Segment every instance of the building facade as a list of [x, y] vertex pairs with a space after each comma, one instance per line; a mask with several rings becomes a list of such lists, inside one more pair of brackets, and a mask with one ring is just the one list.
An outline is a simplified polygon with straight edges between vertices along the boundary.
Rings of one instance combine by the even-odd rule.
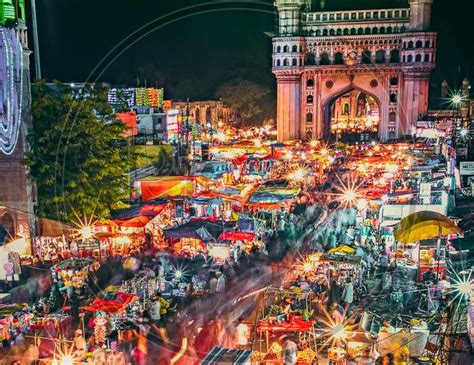
[[279, 141], [315, 138], [328, 138], [331, 132], [331, 105], [340, 97], [354, 90], [362, 92], [377, 101], [379, 108], [378, 138], [383, 141], [402, 137], [414, 133], [416, 121], [427, 113], [429, 80], [436, 61], [436, 33], [430, 31], [432, 0], [409, 0], [409, 7], [383, 9], [312, 12], [308, 0], [275, 0], [278, 13], [278, 28], [273, 37], [273, 72], [277, 81], [277, 125]]
[[30, 113], [31, 101], [29, 57], [31, 53], [28, 48], [27, 31], [25, 24], [25, 10], [23, 1], [2, 0], [0, 7], [0, 105], [1, 111], [0, 115], [2, 127], [0, 131], [0, 224], [2, 229], [3, 241], [21, 237], [28, 241], [35, 229], [35, 219], [33, 203], [34, 199], [34, 190], [24, 163], [25, 153], [28, 147], [26, 138], [31, 125], [31, 117]]
[[226, 125], [231, 124], [234, 116], [232, 109], [224, 105], [223, 101], [210, 101], [190, 101], [189, 103], [185, 101], [173, 102], [172, 104], [172, 108], [184, 113], [189, 112], [190, 119], [195, 121], [199, 124], [203, 126], [211, 125], [213, 128], [217, 128], [219, 121]]

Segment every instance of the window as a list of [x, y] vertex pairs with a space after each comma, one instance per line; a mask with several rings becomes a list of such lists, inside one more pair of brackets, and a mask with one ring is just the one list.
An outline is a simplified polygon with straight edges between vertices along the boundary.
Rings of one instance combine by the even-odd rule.
[[395, 93], [391, 93], [393, 94], [390, 94], [390, 102], [392, 103], [396, 103], [397, 101], [397, 95]]
[[317, 29], [315, 34], [317, 35], [315, 36], [321, 36], [321, 30], [319, 29]]
[[403, 10], [402, 13], [401, 12], [403, 18], [407, 17], [407, 11], [405, 10]]
[[406, 28], [407, 27], [403, 26], [400, 28], [400, 32], [402, 33], [406, 32]]
[[362, 28], [358, 28], [357, 33], [358, 34], [360, 35], [364, 33], [364, 29]]
[[415, 62], [421, 62], [422, 60], [422, 56], [419, 54], [417, 54], [415, 58]]
[[372, 34], [378, 34], [378, 28], [374, 27], [372, 30]]
[[323, 21], [327, 21], [327, 14], [323, 14]]
[[380, 34], [385, 34], [385, 27], [381, 27], [380, 30]]
[[408, 64], [409, 63], [413, 62], [413, 56], [412, 55], [408, 55], [407, 60]]
[[425, 48], [430, 48], [431, 44], [430, 40], [427, 40], [425, 43]]
[[344, 58], [342, 53], [339, 52], [335, 54], [334, 64], [339, 65], [345, 64], [344, 63]]
[[430, 55], [429, 54], [425, 54], [424, 58], [424, 62], [430, 62]]
[[371, 28], [367, 27], [366, 29], [365, 27], [365, 34], [371, 34]]
[[365, 17], [367, 19], [371, 19], [371, 13], [370, 12], [366, 12]]
[[362, 52], [362, 56], [361, 61], [363, 64], [371, 64], [372, 62], [371, 58], [371, 54], [370, 50], [365, 50]]
[[292, 52], [298, 52], [298, 48], [297, 45], [293, 45], [292, 48]]
[[351, 19], [353, 20], [357, 19], [357, 13], [351, 13]]
[[423, 44], [421, 40], [418, 40], [416, 43], [416, 48], [422, 48], [423, 46]]
[[314, 86], [314, 80], [312, 79], [308, 79], [306, 85], [308, 89], [312, 89]]
[[313, 114], [310, 112], [306, 114], [306, 123], [308, 124], [312, 124], [313, 122]]
[[306, 56], [305, 64], [308, 65], [316, 65], [315, 59], [315, 55], [312, 53], [308, 53]]
[[359, 13], [358, 14], [358, 18], [360, 19], [364, 19], [364, 14], [365, 13], [361, 12]]
[[387, 30], [387, 34], [389, 34], [393, 33], [393, 31], [392, 27], [388, 27]]
[[292, 66], [298, 66], [298, 59], [294, 58], [292, 61]]
[[399, 63], [400, 61], [400, 53], [398, 49], [392, 49], [390, 53], [390, 62], [393, 63]]
[[348, 20], [349, 18], [349, 13], [344, 13], [344, 20]]
[[345, 35], [349, 35], [349, 30], [350, 29], [346, 28], [343, 30], [343, 34]]
[[307, 98], [307, 104], [313, 104], [314, 99], [313, 95], [308, 95]]
[[395, 13], [395, 17], [398, 18], [400, 17], [400, 11], [396, 10]]
[[355, 35], [357, 31], [355, 28], [353, 28], [350, 30], [350, 34], [352, 35]]
[[328, 65], [330, 64], [329, 57], [327, 53], [323, 53], [322, 55], [321, 53], [320, 60], [320, 65]]
[[392, 77], [390, 80], [390, 85], [393, 86], [397, 86], [398, 84], [398, 78], [396, 77]]
[[276, 62], [276, 66], [279, 67], [281, 66], [281, 61], [278, 59]]
[[334, 29], [330, 29], [329, 34], [332, 36], [336, 35], [335, 34], [335, 30]]
[[342, 17], [340, 13], [339, 12], [336, 16], [336, 20], [342, 20]]
[[388, 11], [387, 16], [388, 18], [392, 18], [393, 16], [393, 11]]
[[406, 48], [410, 49], [413, 49], [414, 45], [413, 41], [409, 41], [408, 43], [408, 47]]
[[385, 61], [386, 51], [382, 49], [376, 52], [376, 63], [385, 63]]
[[328, 31], [329, 30], [325, 29], [323, 31], [323, 36], [327, 36], [328, 35]]
[[342, 35], [342, 29], [338, 28], [340, 29], [337, 29], [336, 34], [338, 35]]
[[284, 54], [285, 53], [288, 53], [289, 51], [289, 46], [287, 45], [285, 45], [283, 49]]
[[386, 12], [385, 11], [381, 11], [380, 14], [380, 18], [385, 18]]
[[321, 18], [320, 14], [317, 14], [316, 17], [316, 21], [320, 21], [321, 19]]
[[332, 12], [329, 16], [329, 20], [334, 20], [334, 15]]
[[390, 112], [389, 115], [389, 124], [395, 124], [396, 122], [396, 113], [394, 112]]
[[284, 59], [283, 64], [283, 66], [289, 66], [289, 60], [288, 59]]
[[378, 17], [379, 13], [377, 12], [373, 12], [373, 17], [374, 19], [378, 19]]
[[277, 53], [281, 53], [281, 48], [279, 45], [276, 50]]

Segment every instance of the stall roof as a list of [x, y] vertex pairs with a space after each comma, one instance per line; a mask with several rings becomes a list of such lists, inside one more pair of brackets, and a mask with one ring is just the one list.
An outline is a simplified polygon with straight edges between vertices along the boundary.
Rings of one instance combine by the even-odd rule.
[[163, 230], [165, 238], [176, 238], [174, 239], [189, 238], [198, 239], [204, 241], [217, 241], [219, 237], [224, 231], [227, 226], [223, 221], [212, 222], [208, 221], [201, 220], [199, 221], [191, 221], [182, 225], [177, 227]]
[[299, 194], [300, 190], [299, 188], [289, 188], [267, 187], [259, 188], [250, 196], [249, 203], [278, 203], [282, 202], [286, 200], [293, 199]]
[[164, 176], [160, 177], [148, 177], [137, 182], [140, 184], [142, 201], [149, 201], [157, 198], [164, 197], [184, 196], [189, 197], [193, 197], [195, 179], [193, 177], [179, 176]]

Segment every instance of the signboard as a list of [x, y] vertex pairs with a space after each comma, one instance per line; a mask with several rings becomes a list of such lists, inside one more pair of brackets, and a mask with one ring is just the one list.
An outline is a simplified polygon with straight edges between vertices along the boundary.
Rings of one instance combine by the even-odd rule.
[[178, 119], [179, 111], [180, 110], [172, 109], [167, 112], [167, 121], [166, 128], [169, 142], [175, 142], [178, 140], [179, 136], [179, 123]]
[[461, 162], [460, 163], [460, 174], [463, 176], [470, 176], [474, 175], [474, 161], [463, 161]]
[[419, 195], [422, 200], [423, 200], [424, 204], [429, 204], [431, 196], [431, 184], [429, 183], [421, 183], [420, 186], [420, 191]]
[[80, 250], [95, 250], [100, 249], [100, 241], [79, 241], [81, 242], [77, 242], [77, 249]]

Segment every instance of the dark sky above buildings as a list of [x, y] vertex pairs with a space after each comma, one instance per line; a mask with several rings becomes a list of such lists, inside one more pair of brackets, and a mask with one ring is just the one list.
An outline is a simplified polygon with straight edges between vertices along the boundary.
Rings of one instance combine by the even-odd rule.
[[[274, 30], [275, 20], [271, 0], [263, 0], [234, 2], [226, 0], [171, 0], [36, 0], [38, 16], [43, 77], [68, 82], [95, 81], [100, 74], [99, 80], [109, 82], [115, 85], [150, 85], [165, 86], [166, 97], [201, 99], [212, 97], [217, 87], [224, 82], [237, 77], [249, 79], [272, 87], [270, 38], [263, 32]], [[434, 0], [433, 11], [433, 29], [439, 32], [438, 53], [438, 68], [433, 76], [432, 85], [433, 94], [439, 93], [437, 86], [443, 79], [447, 79], [452, 87], [466, 77], [474, 77], [474, 48], [472, 44], [474, 33], [472, 25], [470, 0]], [[324, 0], [326, 10], [406, 5], [407, 0]], [[123, 43], [110, 56], [103, 58], [120, 42], [143, 25], [143, 30]], [[321, 0], [314, 0], [314, 6], [318, 9]], [[165, 14], [185, 8], [171, 16]], [[138, 37], [144, 37], [134, 44]]]

